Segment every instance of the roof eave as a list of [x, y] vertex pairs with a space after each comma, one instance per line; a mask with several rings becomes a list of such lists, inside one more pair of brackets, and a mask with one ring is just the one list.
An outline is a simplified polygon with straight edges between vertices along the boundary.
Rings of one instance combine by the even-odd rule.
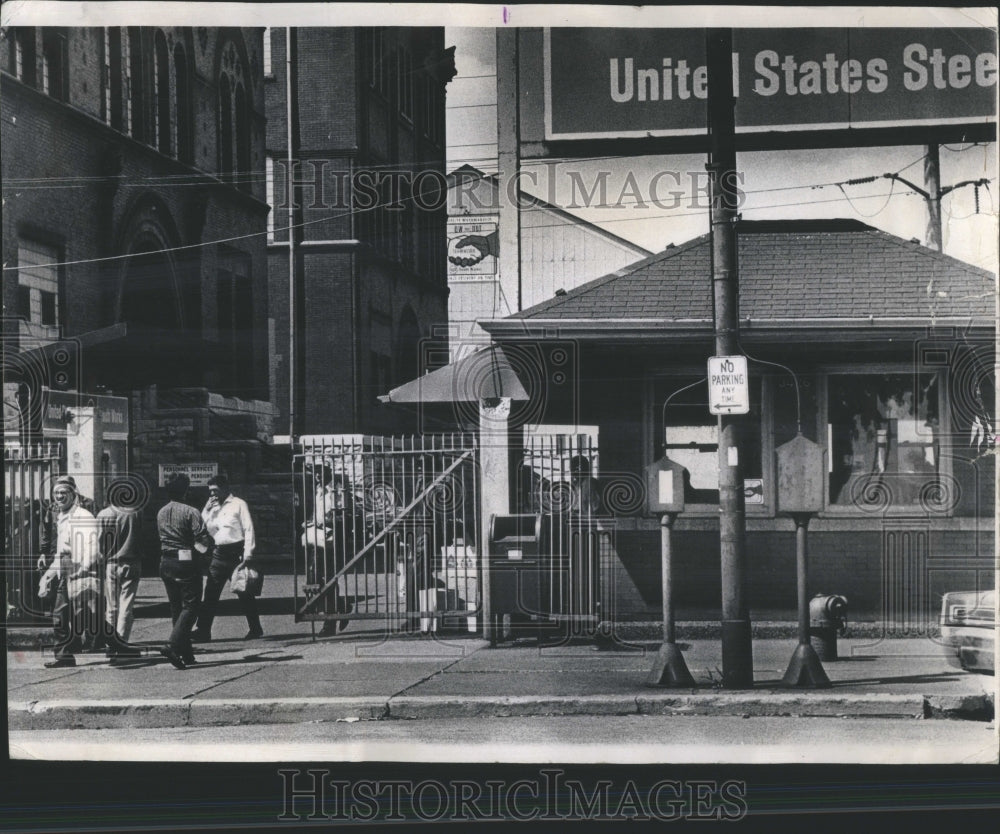
[[[740, 337], [753, 343], [793, 341], [828, 341], [835, 332], [838, 341], [890, 341], [902, 338], [918, 338], [947, 331], [962, 333], [992, 333], [996, 324], [990, 320], [961, 317], [916, 318], [866, 317], [865, 318], [753, 319], [740, 321]], [[712, 321], [705, 319], [678, 320], [654, 319], [530, 318], [479, 321], [479, 325], [496, 340], [567, 338], [596, 342], [655, 341], [670, 341], [713, 336]]]

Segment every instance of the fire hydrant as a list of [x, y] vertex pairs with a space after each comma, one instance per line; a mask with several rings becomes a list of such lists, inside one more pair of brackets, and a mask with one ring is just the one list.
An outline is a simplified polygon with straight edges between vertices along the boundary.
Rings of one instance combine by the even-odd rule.
[[809, 607], [810, 619], [810, 643], [821, 661], [838, 660], [837, 641], [837, 633], [843, 636], [846, 631], [848, 600], [840, 595], [818, 594], [811, 599]]

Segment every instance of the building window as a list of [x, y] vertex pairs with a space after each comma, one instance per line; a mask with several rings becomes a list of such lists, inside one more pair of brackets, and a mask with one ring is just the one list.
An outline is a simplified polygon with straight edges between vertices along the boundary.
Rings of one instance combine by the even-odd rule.
[[176, 145], [178, 153], [178, 158], [185, 162], [191, 162], [193, 157], [192, 148], [191, 123], [191, 101], [186, 57], [182, 47], [179, 43], [174, 50], [175, 103], [176, 121]]
[[34, 241], [21, 239], [18, 246], [18, 315], [37, 330], [43, 328], [42, 333], [57, 337], [60, 320], [59, 289], [59, 269], [60, 253], [57, 248]]
[[243, 64], [235, 45], [230, 41], [224, 45], [222, 52], [222, 67], [219, 80], [219, 166], [220, 176], [246, 190], [250, 189], [252, 182], [250, 151], [250, 107], [247, 97]]
[[267, 218], [267, 243], [273, 243], [275, 239], [274, 231], [275, 219], [275, 194], [274, 171], [274, 159], [270, 156], [265, 157], [265, 177], [266, 201], [269, 207], [269, 212]]
[[51, 97], [60, 100], [66, 100], [68, 83], [67, 70], [67, 47], [65, 30], [53, 28], [46, 28], [43, 33], [42, 90]]
[[382, 353], [375, 351], [370, 351], [371, 375], [372, 399], [388, 392], [391, 386], [392, 375], [391, 372], [391, 357]]
[[125, 97], [127, 110], [126, 127], [127, 133], [140, 141], [144, 140], [145, 135], [144, 122], [144, 115], [142, 103], [143, 90], [142, 77], [142, 52], [141, 33], [138, 27], [128, 27], [125, 43], [126, 48], [125, 69]]
[[238, 187], [248, 191], [252, 184], [250, 152], [250, 126], [248, 116], [248, 108], [244, 86], [241, 84], [235, 87], [234, 103], [236, 151], [236, 180]]
[[220, 132], [219, 136], [220, 150], [220, 172], [224, 178], [231, 176], [233, 168], [233, 158], [232, 137], [233, 127], [231, 114], [232, 108], [232, 100], [228, 76], [224, 75], [220, 82]]
[[157, 30], [154, 40], [154, 90], [155, 100], [154, 115], [155, 119], [154, 134], [156, 138], [156, 147], [162, 154], [173, 155], [172, 136], [173, 127], [171, 119], [170, 62], [165, 36], [162, 31]]
[[253, 391], [253, 304], [250, 263], [246, 256], [234, 254], [224, 258], [223, 266], [218, 270], [217, 295], [217, 327], [223, 355], [224, 380], [232, 381], [232, 394], [252, 395]]
[[[684, 499], [687, 510], [701, 511], [714, 510], [719, 504], [717, 417], [709, 412], [707, 381], [694, 376], [688, 377], [678, 376], [654, 380], [653, 404], [655, 425], [659, 427], [661, 443], [654, 458], [658, 458], [660, 449], [672, 460], [684, 467]], [[762, 450], [764, 439], [762, 428], [761, 406], [762, 386], [760, 380], [751, 380], [750, 392], [751, 410], [742, 421], [743, 430], [739, 446], [744, 480], [755, 481], [765, 479]]]
[[122, 104], [122, 49], [121, 30], [114, 27], [104, 27], [103, 32], [104, 49], [102, 78], [103, 88], [103, 118], [106, 123], [116, 130], [121, 130], [122, 124], [121, 114]]
[[365, 34], [367, 58], [366, 67], [369, 86], [377, 92], [384, 98], [388, 98], [389, 88], [389, 68], [387, 58], [386, 34], [384, 29], [376, 27], [365, 30]]
[[14, 27], [11, 31], [11, 39], [8, 63], [8, 71], [19, 80], [32, 86], [36, 86], [35, 37], [36, 33], [34, 27]]
[[263, 66], [263, 72], [266, 77], [273, 76], [271, 42], [272, 29], [269, 27], [264, 27], [263, 34], [263, 54], [262, 58]]
[[864, 512], [879, 512], [889, 509], [933, 511], [945, 509], [949, 499], [941, 478], [940, 437], [941, 393], [938, 374], [890, 373], [862, 374], [832, 374], [827, 377], [827, 409], [828, 479], [830, 507], [852, 508]]
[[406, 120], [412, 122], [413, 118], [413, 74], [412, 57], [409, 51], [404, 48], [400, 50], [398, 59], [399, 71], [398, 75], [399, 83], [399, 89], [398, 93], [400, 114]]

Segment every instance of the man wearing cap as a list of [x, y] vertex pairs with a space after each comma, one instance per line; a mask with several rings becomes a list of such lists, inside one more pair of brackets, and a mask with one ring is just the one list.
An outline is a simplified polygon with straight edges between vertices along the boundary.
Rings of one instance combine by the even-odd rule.
[[[46, 506], [43, 507], [39, 536], [39, 543], [41, 555], [38, 561], [38, 570], [45, 570], [55, 552], [55, 546], [57, 535], [56, 515], [58, 511], [54, 503], [45, 501]], [[87, 510], [92, 515], [96, 516], [97, 512], [95, 502], [91, 499], [82, 495], [79, 491], [72, 475], [63, 475], [58, 478], [71, 488], [75, 495], [75, 503]]]
[[165, 486], [169, 501], [156, 515], [161, 549], [160, 574], [169, 599], [173, 627], [168, 644], [159, 650], [175, 668], [183, 669], [195, 662], [191, 642], [191, 631], [197, 619], [201, 603], [202, 577], [195, 551], [206, 552], [213, 542], [198, 511], [184, 502], [191, 481], [185, 474], [173, 474], [166, 482]]
[[54, 659], [44, 664], [47, 669], [76, 666], [75, 653], [81, 649], [88, 606], [95, 605], [100, 582], [97, 571], [99, 564], [97, 542], [97, 526], [93, 515], [79, 503], [74, 479], [70, 476], [61, 476], [55, 482], [52, 495], [52, 508], [54, 535], [49, 538], [49, 554], [52, 558], [49, 570], [54, 571], [57, 584], [56, 598], [53, 610], [54, 629], [56, 642]]

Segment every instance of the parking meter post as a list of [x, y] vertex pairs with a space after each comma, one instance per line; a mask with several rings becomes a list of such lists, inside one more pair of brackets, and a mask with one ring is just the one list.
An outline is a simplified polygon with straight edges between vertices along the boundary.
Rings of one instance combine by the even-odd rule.
[[677, 514], [668, 512], [661, 515], [662, 604], [663, 622], [663, 641], [646, 682], [650, 686], [656, 686], [682, 688], [695, 688], [695, 682], [686, 665], [682, 653], [675, 643], [675, 629], [672, 592], [672, 554], [671, 529]]
[[826, 688], [832, 685], [815, 650], [810, 643], [809, 628], [809, 601], [807, 597], [807, 529], [810, 518], [810, 513], [794, 513], [793, 517], [796, 528], [796, 552], [798, 619], [798, 643], [783, 679], [783, 685], [790, 687], [809, 688]]

